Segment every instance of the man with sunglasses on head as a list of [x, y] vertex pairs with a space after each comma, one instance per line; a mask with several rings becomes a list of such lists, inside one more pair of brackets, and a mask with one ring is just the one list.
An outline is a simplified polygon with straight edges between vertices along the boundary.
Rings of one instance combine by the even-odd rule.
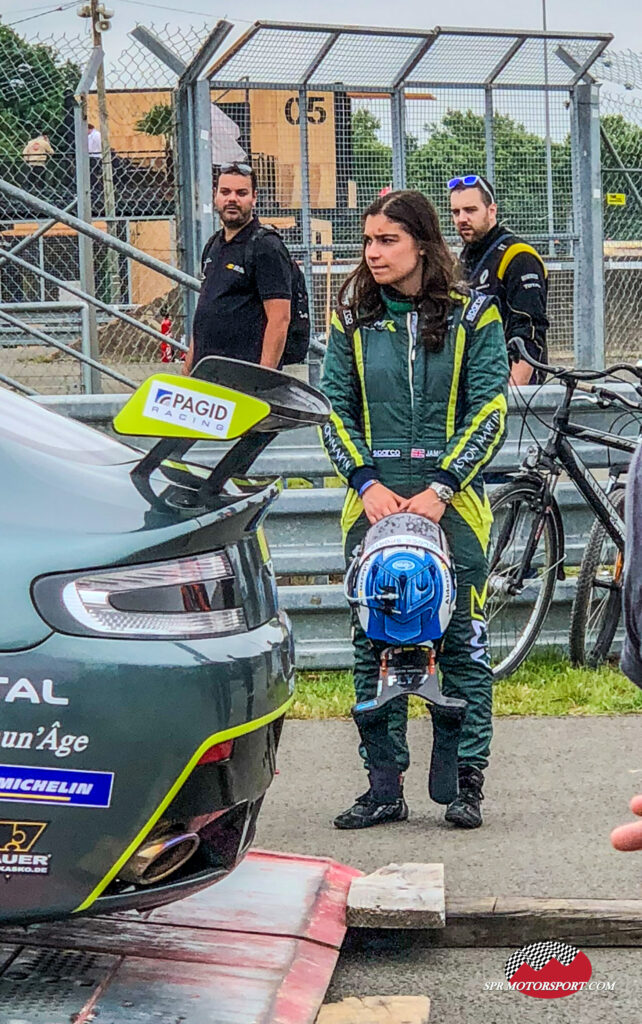
[[[448, 183], [452, 218], [456, 229], [465, 244], [460, 259], [466, 280], [476, 291], [496, 297], [502, 318], [507, 344], [516, 337], [522, 340], [528, 353], [541, 362], [547, 362], [546, 331], [549, 325], [546, 313], [547, 291], [547, 272], [542, 259], [535, 249], [497, 221], [497, 206], [493, 186], [480, 175], [471, 174], [451, 179]], [[514, 385], [541, 383], [544, 377], [523, 360], [512, 362], [510, 382]]]
[[256, 214], [257, 184], [255, 172], [249, 164], [235, 162], [221, 165], [217, 182], [214, 203], [223, 227], [207, 242], [202, 255], [201, 266], [203, 281], [193, 323], [193, 338], [184, 363], [184, 372], [188, 374], [203, 356], [219, 355], [278, 368], [282, 359], [291, 315], [292, 275], [291, 259], [283, 242], [276, 232], [262, 227]]

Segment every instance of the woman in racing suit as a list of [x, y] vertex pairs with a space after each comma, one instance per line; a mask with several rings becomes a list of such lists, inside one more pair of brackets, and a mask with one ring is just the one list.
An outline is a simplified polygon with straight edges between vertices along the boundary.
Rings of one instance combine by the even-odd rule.
[[[492, 731], [492, 681], [484, 616], [487, 574], [486, 551], [492, 518], [481, 473], [501, 446], [505, 427], [508, 364], [500, 314], [493, 300], [456, 283], [455, 263], [441, 234], [435, 207], [417, 191], [397, 191], [378, 198], [363, 214], [364, 243], [361, 261], [340, 290], [338, 311], [333, 315], [321, 387], [334, 406], [331, 418], [323, 429], [323, 441], [337, 471], [349, 487], [341, 519], [347, 560], [371, 524], [396, 511], [410, 511], [440, 523], [448, 539], [455, 566], [458, 590], [456, 610], [445, 634], [440, 660], [443, 693], [468, 701], [458, 749], [459, 795], [447, 808], [446, 820], [468, 829], [482, 824], [480, 802]], [[359, 828], [407, 818], [408, 810], [403, 795], [403, 774], [409, 765], [406, 701], [396, 700], [375, 711], [354, 715], [361, 739], [360, 752], [369, 775], [370, 789], [334, 821], [337, 828]], [[379, 664], [361, 627], [354, 625], [354, 686], [359, 703], [376, 695]]]

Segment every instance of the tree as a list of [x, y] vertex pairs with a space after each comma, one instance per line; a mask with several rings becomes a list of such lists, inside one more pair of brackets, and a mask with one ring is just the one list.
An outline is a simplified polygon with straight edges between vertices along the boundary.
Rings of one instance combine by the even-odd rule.
[[376, 198], [382, 188], [390, 184], [392, 180], [392, 148], [380, 141], [377, 134], [381, 127], [380, 121], [368, 109], [359, 109], [352, 115], [352, 139], [353, 175], [356, 182], [359, 208], [363, 208]]
[[[548, 229], [546, 182], [546, 148], [544, 139], [506, 115], [496, 114], [492, 120], [495, 146], [495, 167], [494, 184], [500, 203], [500, 215], [517, 233], [546, 235]], [[407, 158], [408, 184], [427, 193], [436, 204], [444, 226], [449, 223], [449, 205], [446, 184], [455, 175], [469, 173], [484, 173], [486, 164], [485, 122], [483, 116], [468, 111], [447, 111], [439, 125], [426, 126], [429, 136], [428, 140]], [[559, 233], [568, 230], [568, 219], [572, 206], [570, 175], [570, 143], [567, 138], [563, 143], [553, 142], [551, 146], [555, 228]]]
[[136, 122], [135, 127], [136, 131], [156, 137], [159, 136], [164, 137], [166, 146], [169, 145], [172, 135], [172, 107], [168, 104], [155, 104]]
[[[605, 196], [610, 193], [623, 194], [626, 198], [625, 205], [611, 205], [604, 201], [604, 235], [606, 239], [626, 241], [642, 239], [642, 207], [634, 192], [642, 197], [642, 128], [620, 114], [610, 114], [601, 117], [602, 143], [601, 149], [603, 189]], [[634, 108], [630, 113], [640, 115], [642, 111]], [[619, 166], [624, 166], [629, 173], [622, 173]]]
[[[408, 135], [406, 139], [406, 166], [408, 187], [418, 189], [430, 197], [437, 207], [444, 230], [450, 230], [449, 202], [446, 184], [453, 176], [464, 173], [483, 173], [486, 166], [485, 122], [483, 116], [470, 111], [450, 110], [438, 124], [424, 125], [427, 140], [420, 145], [415, 137]], [[531, 235], [548, 233], [548, 217], [546, 187], [546, 148], [544, 139], [506, 115], [496, 114], [493, 123], [495, 146], [495, 184], [500, 200], [501, 216], [515, 231]], [[392, 178], [392, 148], [379, 139], [380, 121], [369, 111], [361, 108], [352, 117], [353, 133], [354, 175], [358, 188], [359, 206], [364, 207]], [[558, 232], [566, 232], [572, 207], [570, 160], [570, 142], [568, 138], [562, 142], [553, 142], [551, 147], [555, 227]]]
[[47, 45], [28, 43], [9, 27], [0, 24], [0, 151], [5, 158], [20, 156], [26, 142], [39, 130], [48, 134], [54, 146], [68, 143], [68, 100], [80, 79], [81, 69], [71, 61], [61, 62], [55, 50]]

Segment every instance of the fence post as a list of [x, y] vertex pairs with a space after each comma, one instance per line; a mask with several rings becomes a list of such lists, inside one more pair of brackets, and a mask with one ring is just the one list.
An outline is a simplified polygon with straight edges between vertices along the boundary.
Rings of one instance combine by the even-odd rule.
[[494, 113], [493, 94], [492, 86], [488, 85], [484, 89], [485, 95], [485, 138], [486, 160], [486, 177], [495, 187], [495, 152], [493, 126]]
[[310, 299], [310, 329], [313, 334], [317, 329], [317, 320], [315, 310], [313, 269], [311, 248], [312, 244], [309, 168], [309, 146], [307, 108], [307, 89], [304, 87], [299, 90], [298, 98], [299, 104], [299, 123], [301, 174], [301, 224], [304, 271]]
[[199, 79], [194, 86], [194, 110], [196, 121], [195, 154], [197, 217], [196, 220], [196, 231], [197, 253], [200, 255], [206, 242], [214, 232], [213, 209], [213, 189], [210, 86], [208, 79]]
[[[177, 227], [177, 251], [179, 268], [195, 277], [199, 271], [195, 266], [195, 194], [193, 168], [193, 151], [191, 146], [192, 132], [190, 128], [191, 105], [189, 101], [190, 86], [180, 82], [174, 95], [175, 125], [174, 137], [175, 141], [175, 196]], [[189, 343], [197, 298], [189, 288], [182, 288], [185, 339]]]
[[403, 86], [394, 90], [391, 94], [391, 116], [393, 189], [402, 189], [406, 188], [406, 128], [405, 105], [405, 94]]
[[[74, 98], [74, 121], [76, 168], [77, 210], [78, 218], [92, 224], [90, 167], [89, 163], [86, 95], [94, 79], [98, 63], [102, 58], [102, 51], [97, 47], [93, 52], [78, 86], [78, 90]], [[79, 276], [82, 290], [90, 296], [95, 296], [95, 271], [92, 239], [79, 232], [78, 237], [79, 265]], [[94, 361], [99, 361], [96, 310], [94, 306], [90, 305], [87, 312], [87, 352]], [[82, 371], [82, 385], [84, 393], [97, 394], [101, 393], [101, 375], [96, 368], [83, 364]]]
[[575, 171], [573, 180], [578, 220], [576, 224], [577, 244], [577, 257], [574, 292], [574, 350], [576, 367], [603, 368], [605, 364], [604, 318], [603, 238], [602, 193], [600, 147], [599, 91], [595, 84], [583, 83], [576, 86], [573, 93], [573, 126], [572, 139], [576, 148], [573, 161]]

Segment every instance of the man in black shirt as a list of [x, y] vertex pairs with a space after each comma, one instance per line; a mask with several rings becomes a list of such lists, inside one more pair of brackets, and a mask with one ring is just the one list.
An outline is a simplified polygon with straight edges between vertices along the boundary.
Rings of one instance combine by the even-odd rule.
[[280, 365], [286, 340], [291, 311], [292, 278], [291, 261], [285, 245], [276, 233], [262, 232], [256, 215], [257, 189], [255, 173], [247, 163], [234, 163], [221, 166], [215, 194], [215, 206], [223, 226], [206, 245], [202, 259], [203, 282], [193, 322], [193, 337], [184, 365], [185, 374], [205, 355], [221, 355], [275, 368]]
[[[497, 206], [493, 189], [489, 182], [480, 175], [468, 175], [451, 179], [448, 184], [453, 222], [465, 245], [460, 259], [467, 282], [476, 290], [496, 297], [502, 318], [507, 343], [516, 337], [521, 339], [530, 355], [540, 362], [547, 362], [546, 331], [548, 327], [546, 312], [547, 290], [547, 272], [542, 259], [535, 249], [497, 222]], [[533, 370], [525, 360], [512, 362], [510, 380], [513, 386], [543, 381], [542, 373]]]

